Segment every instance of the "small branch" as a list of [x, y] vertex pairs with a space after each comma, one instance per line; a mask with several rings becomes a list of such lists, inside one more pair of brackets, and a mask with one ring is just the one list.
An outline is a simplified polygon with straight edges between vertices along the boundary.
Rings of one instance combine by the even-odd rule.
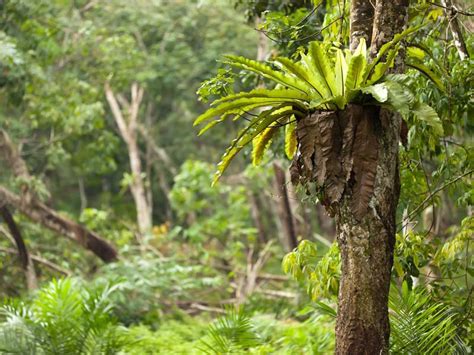
[[448, 10], [453, 10], [457, 13], [469, 17], [474, 16], [474, 13], [470, 13], [463, 10], [461, 10], [454, 6], [449, 7], [445, 5], [434, 3], [435, 2], [425, 1], [429, 4]]
[[453, 184], [464, 177], [469, 175], [473, 173], [474, 171], [474, 170], [471, 170], [447, 182], [441, 186], [432, 191], [415, 209], [408, 214], [407, 218], [410, 219], [421, 209], [425, 206], [425, 204], [431, 200], [436, 194], [444, 189], [450, 185]]
[[221, 314], [226, 314], [226, 311], [220, 308], [207, 306], [197, 303], [192, 303], [189, 307], [192, 309], [194, 309], [202, 311], [211, 312]]
[[[63, 268], [56, 264], [46, 259], [36, 255], [31, 255], [30, 253], [30, 259], [43, 265], [51, 269], [67, 276], [71, 276], [72, 272], [68, 270]], [[10, 254], [18, 254], [16, 253], [18, 252], [11, 248], [0, 247], [0, 252], [2, 252]]]
[[169, 156], [165, 150], [157, 145], [144, 126], [138, 123], [137, 127], [139, 134], [144, 138], [146, 142], [150, 147], [153, 153], [159, 160], [163, 162], [165, 167], [173, 174], [177, 173], [176, 169], [173, 164]]
[[298, 297], [298, 294], [291, 292], [276, 290], [257, 290], [254, 292], [259, 293], [272, 297], [277, 298], [281, 298], [294, 299]]

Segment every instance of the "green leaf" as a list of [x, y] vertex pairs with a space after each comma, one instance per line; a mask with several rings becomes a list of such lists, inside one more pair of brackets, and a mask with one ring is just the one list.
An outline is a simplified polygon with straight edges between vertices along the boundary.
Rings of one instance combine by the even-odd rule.
[[195, 120], [194, 125], [195, 126], [211, 118], [225, 114], [234, 113], [238, 113], [244, 110], [248, 111], [255, 108], [262, 107], [271, 106], [275, 106], [279, 105], [284, 102], [302, 106], [304, 107], [302, 102], [298, 100], [291, 98], [278, 98], [256, 97], [249, 98], [245, 97], [233, 101], [220, 103], [217, 107], [211, 108], [201, 115]]
[[425, 65], [422, 63], [413, 61], [409, 61], [405, 64], [410, 67], [417, 70], [422, 74], [432, 81], [441, 91], [446, 92], [446, 89], [441, 79], [438, 75]]
[[383, 60], [387, 54], [390, 49], [399, 43], [408, 36], [416, 32], [422, 28], [426, 24], [424, 24], [413, 27], [411, 27], [398, 34], [396, 34], [392, 40], [382, 45], [373, 61], [369, 64], [365, 73], [364, 78], [364, 82], [369, 77], [377, 64]]
[[235, 156], [261, 132], [279, 119], [286, 117], [294, 113], [291, 107], [287, 106], [281, 106], [263, 112], [252, 120], [248, 126], [241, 131], [236, 139], [234, 139], [230, 147], [229, 146], [222, 157], [212, 183], [214, 186], [227, 168]]
[[394, 109], [405, 117], [409, 115], [410, 109], [415, 103], [415, 98], [413, 94], [403, 85], [397, 82], [391, 81], [385, 81], [384, 84], [388, 90], [388, 102]]
[[261, 76], [272, 80], [286, 87], [301, 91], [302, 93], [306, 94], [311, 91], [312, 87], [301, 79], [294, 78], [293, 76], [289, 76], [279, 71], [275, 70], [269, 66], [257, 61], [237, 56], [231, 56], [229, 55], [224, 57], [229, 60], [223, 62], [231, 65], [235, 67], [241, 68], [245, 70], [251, 71]]
[[[342, 50], [336, 49], [335, 73], [335, 80], [337, 95], [345, 96], [345, 84], [348, 70], [348, 66]], [[340, 107], [341, 110], [344, 107]]]
[[309, 99], [308, 95], [303, 93], [300, 91], [292, 89], [269, 89], [259, 88], [247, 92], [243, 92], [226, 96], [214, 101], [211, 106], [214, 106], [223, 102], [233, 101], [238, 99], [245, 98], [261, 98], [284, 99], [292, 99], [304, 101]]
[[297, 148], [296, 125], [296, 119], [294, 115], [292, 115], [287, 123], [285, 127], [285, 151], [286, 155], [290, 160], [293, 159], [294, 155], [296, 154]]
[[346, 80], [345, 85], [345, 94], [346, 102], [350, 102], [353, 98], [355, 94], [360, 88], [363, 81], [363, 76], [365, 68], [367, 64], [366, 58], [361, 55], [353, 56], [350, 61]]
[[252, 162], [254, 166], [258, 166], [260, 164], [264, 154], [270, 145], [272, 139], [274, 135], [277, 131], [279, 127], [272, 125], [267, 128], [253, 139]]
[[324, 92], [324, 88], [316, 81], [311, 79], [311, 73], [304, 67], [300, 63], [296, 63], [289, 59], [284, 57], [280, 57], [275, 60], [275, 62], [281, 69], [285, 71], [289, 74], [294, 76], [304, 81], [313, 88], [313, 93], [314, 91], [320, 97], [322, 97], [322, 92]]
[[442, 123], [438, 115], [434, 109], [428, 105], [423, 103], [416, 103], [412, 110], [413, 115], [418, 119], [425, 122], [432, 127], [437, 135], [442, 136], [444, 132], [443, 129]]
[[[387, 57], [385, 62], [381, 62], [376, 65], [373, 69], [373, 73], [370, 78], [371, 79], [367, 80], [367, 84], [371, 84], [375, 83], [380, 80], [391, 67], [393, 67], [394, 61], [397, 55], [399, 50], [399, 46], [398, 45], [388, 51]], [[368, 66], [367, 69], [365, 70], [368, 70]], [[365, 78], [365, 73], [364, 76]]]
[[360, 88], [363, 93], [371, 95], [375, 99], [379, 102], [382, 103], [386, 102], [388, 99], [388, 90], [385, 84], [381, 83], [382, 84], [378, 84], [366, 87]]
[[308, 56], [310, 60], [313, 65], [314, 70], [319, 73], [324, 80], [325, 85], [334, 96], [340, 95], [340, 91], [338, 93], [335, 79], [334, 66], [330, 62], [327, 52], [323, 52], [323, 48], [322, 48], [320, 43], [316, 42], [310, 42], [308, 50]]
[[424, 50], [419, 47], [409, 46], [406, 50], [407, 53], [406, 53], [409, 58], [413, 58], [419, 60], [423, 60], [426, 54]]
[[355, 56], [361, 55], [365, 58], [367, 58], [367, 47], [366, 43], [365, 38], [361, 37], [359, 41], [358, 47], [356, 49], [353, 54]]

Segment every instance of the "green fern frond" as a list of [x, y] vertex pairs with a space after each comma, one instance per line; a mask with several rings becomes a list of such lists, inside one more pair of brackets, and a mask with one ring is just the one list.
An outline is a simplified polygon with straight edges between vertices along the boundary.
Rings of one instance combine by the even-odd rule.
[[216, 107], [210, 109], [200, 116], [195, 120], [194, 125], [197, 125], [203, 122], [212, 118], [226, 114], [230, 112], [237, 113], [243, 110], [247, 110], [248, 111], [259, 107], [274, 106], [279, 105], [284, 102], [295, 105], [300, 105], [304, 108], [304, 104], [292, 98], [277, 98], [256, 97], [254, 98], [242, 98], [232, 101], [228, 102], [224, 102], [220, 104]]
[[252, 120], [247, 127], [246, 127], [241, 131], [236, 139], [234, 139], [230, 147], [229, 146], [222, 157], [220, 162], [217, 166], [217, 171], [212, 182], [213, 186], [217, 182], [229, 165], [235, 156], [260, 133], [276, 121], [295, 113], [290, 106], [281, 106], [263, 112]]
[[[387, 72], [394, 65], [394, 61], [398, 53], [399, 49], [399, 45], [395, 45], [394, 48], [393, 48], [389, 50], [385, 61], [384, 62], [380, 62], [373, 68], [373, 72], [369, 79], [367, 80], [367, 84], [371, 85], [372, 84], [378, 82]], [[370, 70], [368, 66], [366, 70]], [[366, 75], [366, 73], [364, 73], [364, 78]]]
[[258, 166], [261, 162], [265, 152], [270, 145], [274, 135], [278, 130], [278, 126], [274, 125], [271, 125], [253, 139], [252, 162], [254, 166]]
[[310, 97], [308, 94], [292, 89], [270, 89], [258, 88], [247, 92], [243, 92], [235, 94], [228, 95], [216, 100], [212, 103], [212, 107], [224, 102], [232, 101], [243, 98], [255, 98], [290, 99], [300, 100], [302, 101], [306, 100]]
[[326, 86], [334, 97], [341, 94], [337, 89], [335, 79], [334, 65], [330, 62], [329, 57], [326, 53], [324, 53], [319, 42], [311, 42], [309, 46], [308, 53], [309, 58], [313, 64], [315, 70], [320, 74], [323, 79]]
[[345, 96], [345, 84], [347, 77], [348, 67], [345, 56], [344, 55], [342, 51], [343, 50], [338, 49], [336, 50], [335, 73], [336, 91], [338, 95]]
[[352, 57], [349, 63], [347, 76], [345, 84], [345, 101], [350, 102], [355, 97], [360, 86], [363, 82], [363, 76], [365, 69], [367, 65], [367, 58], [361, 55], [352, 56]]
[[280, 57], [275, 60], [275, 62], [278, 66], [287, 73], [296, 77], [300, 79], [305, 82], [312, 88], [316, 95], [322, 98], [323, 96], [324, 90], [321, 86], [319, 82], [312, 79], [314, 78], [308, 70], [299, 63], [296, 63], [289, 59], [284, 57]]
[[294, 155], [296, 154], [297, 148], [296, 124], [296, 119], [294, 115], [292, 115], [288, 120], [288, 121], [285, 126], [285, 153], [288, 158], [289, 159], [293, 159]]
[[269, 79], [286, 87], [294, 89], [306, 94], [311, 91], [311, 87], [303, 81], [294, 78], [274, 69], [267, 65], [260, 62], [256, 61], [243, 57], [228, 55], [224, 57], [228, 60], [223, 62], [238, 68], [253, 72], [261, 76]]
[[380, 83], [380, 84], [373, 85], [361, 88], [361, 92], [371, 95], [374, 99], [381, 103], [387, 102], [388, 98], [388, 93], [389, 91], [387, 87], [384, 83]]
[[364, 81], [373, 74], [372, 72], [377, 64], [383, 60], [386, 56], [389, 50], [390, 50], [397, 45], [403, 40], [410, 35], [420, 30], [424, 25], [424, 24], [413, 27], [410, 27], [402, 32], [398, 34], [396, 34], [392, 40], [382, 45], [373, 61], [369, 64], [366, 71], [364, 75]]

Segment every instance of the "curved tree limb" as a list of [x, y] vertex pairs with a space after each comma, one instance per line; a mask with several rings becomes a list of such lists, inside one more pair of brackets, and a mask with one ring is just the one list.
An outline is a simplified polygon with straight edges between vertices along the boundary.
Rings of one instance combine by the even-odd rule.
[[18, 254], [22, 268], [24, 271], [28, 290], [35, 290], [38, 286], [36, 274], [33, 264], [31, 260], [25, 243], [23, 239], [20, 231], [13, 217], [10, 212], [6, 206], [2, 206], [0, 209], [0, 214], [5, 222], [9, 230], [15, 244], [17, 248]]
[[54, 232], [65, 236], [77, 242], [81, 245], [95, 254], [105, 262], [110, 262], [118, 259], [118, 255], [116, 249], [105, 240], [95, 233], [87, 229], [83, 226], [61, 215], [56, 211], [47, 206], [41, 202], [34, 199], [29, 203], [24, 203], [20, 197], [2, 186], [0, 186], [0, 201], [17, 209], [27, 217], [33, 221], [38, 223]]

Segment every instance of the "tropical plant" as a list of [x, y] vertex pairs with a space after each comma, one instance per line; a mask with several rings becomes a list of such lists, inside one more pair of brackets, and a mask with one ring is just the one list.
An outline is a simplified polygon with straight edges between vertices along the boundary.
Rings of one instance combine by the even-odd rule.
[[77, 281], [70, 279], [54, 280], [37, 294], [31, 304], [13, 301], [3, 306], [0, 310], [2, 321], [0, 325], [0, 352], [14, 354], [111, 354], [116, 353], [129, 342], [124, 329], [118, 326], [110, 314], [112, 306], [109, 300], [110, 294], [116, 290], [117, 286], [113, 286], [94, 290], [85, 288]]
[[[139, 255], [125, 254], [127, 258], [116, 263], [107, 265], [95, 277], [95, 284], [101, 287], [110, 283], [119, 284], [119, 291], [111, 295], [110, 299], [116, 306], [112, 311], [115, 317], [124, 325], [128, 325], [140, 323], [155, 327], [160, 325], [163, 314], [166, 310], [175, 311], [175, 307], [170, 307], [178, 299], [183, 302], [194, 300], [205, 296], [210, 290], [219, 295], [219, 289], [225, 285], [225, 279], [212, 269], [200, 265], [175, 258], [159, 259], [156, 254], [143, 252]], [[135, 301], [130, 302], [131, 298]]]
[[308, 293], [312, 300], [316, 301], [322, 298], [326, 298], [330, 299], [336, 297], [339, 289], [340, 269], [340, 257], [339, 248], [335, 242], [326, 253], [321, 257], [318, 253], [316, 244], [307, 240], [303, 240], [294, 251], [287, 254], [284, 258], [282, 263], [283, 271], [288, 274], [301, 283], [306, 286]]
[[306, 53], [300, 53], [300, 61], [295, 61], [282, 57], [276, 58], [272, 63], [274, 67], [260, 62], [237, 56], [227, 56], [224, 62], [234, 67], [255, 73], [275, 84], [273, 89], [260, 88], [245, 92], [228, 95], [214, 101], [212, 107], [195, 120], [194, 125], [207, 124], [199, 131], [200, 135], [232, 115], [237, 119], [254, 110], [258, 111], [225, 152], [218, 166], [214, 182], [216, 182], [240, 150], [253, 141], [253, 150], [252, 157], [255, 165], [261, 161], [264, 152], [280, 127], [286, 126], [285, 133], [285, 152], [290, 159], [295, 156], [298, 144], [305, 138], [297, 134], [297, 122], [317, 111], [343, 111], [351, 104], [384, 106], [396, 111], [407, 117], [412, 115], [432, 126], [438, 134], [442, 134], [442, 125], [435, 111], [429, 106], [420, 102], [404, 83], [405, 75], [385, 75], [392, 66], [401, 46], [401, 41], [421, 27], [414, 27], [396, 35], [392, 40], [384, 45], [371, 61], [363, 38], [354, 52], [337, 48], [329, 49], [319, 42], [311, 42]]
[[243, 307], [238, 308], [232, 307], [227, 309], [225, 316], [219, 318], [209, 326], [208, 332], [209, 340], [202, 340], [204, 352], [212, 354], [226, 354], [230, 353], [241, 352], [245, 350], [256, 346], [260, 343], [259, 338], [253, 327], [249, 314], [245, 311]]
[[419, 288], [409, 290], [408, 284], [404, 282], [401, 288], [393, 287], [389, 300], [391, 327], [391, 353], [400, 354], [468, 354], [468, 349], [458, 334], [459, 330], [458, 323], [459, 314], [445, 304], [434, 301], [425, 289]]

